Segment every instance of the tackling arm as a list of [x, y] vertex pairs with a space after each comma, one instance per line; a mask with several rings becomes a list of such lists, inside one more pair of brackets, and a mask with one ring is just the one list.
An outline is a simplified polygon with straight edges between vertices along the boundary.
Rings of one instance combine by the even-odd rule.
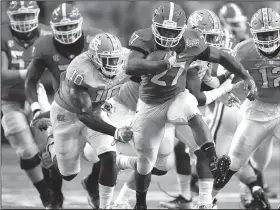
[[132, 50], [129, 55], [128, 61], [125, 70], [126, 68], [126, 74], [134, 76], [141, 76], [147, 74], [156, 74], [166, 70], [168, 68], [169, 64], [170, 63], [166, 60], [150, 61], [145, 59], [146, 55], [144, 53], [134, 50]]
[[2, 65], [1, 64], [2, 70], [2, 84], [5, 85], [12, 85], [20, 83], [24, 81], [26, 77], [27, 69], [15, 70], [8, 69], [8, 65], [9, 63], [7, 55], [5, 51], [1, 51]]
[[[39, 82], [39, 81], [45, 70], [45, 66], [46, 66], [43, 60], [39, 59], [32, 59], [32, 60], [29, 66], [25, 82], [25, 91], [26, 97], [28, 101], [31, 105], [32, 112], [34, 113], [35, 109], [40, 109], [40, 107], [32, 105], [33, 104], [37, 103], [38, 104], [37, 85]], [[33, 106], [35, 107], [33, 110]]]
[[241, 64], [241, 63], [236, 60], [233, 56], [225, 52], [214, 47], [208, 46], [205, 51], [204, 51], [199, 55], [197, 59], [198, 59], [215, 63], [219, 63], [221, 65], [230, 72], [241, 77], [243, 80], [248, 81], [250, 80], [250, 76], [248, 72], [247, 72]]
[[80, 86], [76, 85], [70, 81], [68, 81], [72, 83], [70, 89], [71, 97], [76, 100], [77, 104], [78, 108], [79, 106], [80, 111], [77, 115], [80, 121], [82, 122], [88, 127], [93, 130], [109, 135], [114, 137], [116, 130], [116, 128], [110, 124], [107, 123], [103, 120], [102, 120], [100, 116], [95, 114], [92, 110], [92, 102], [90, 97], [87, 91], [87, 88]]

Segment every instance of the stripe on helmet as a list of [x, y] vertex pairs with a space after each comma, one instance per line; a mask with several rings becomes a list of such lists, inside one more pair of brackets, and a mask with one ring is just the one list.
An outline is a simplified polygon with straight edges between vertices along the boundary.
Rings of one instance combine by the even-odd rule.
[[20, 6], [23, 7], [24, 7], [24, 1], [20, 1]]
[[219, 29], [219, 25], [220, 26], [217, 18], [214, 12], [210, 11], [211, 10], [206, 10], [210, 15], [213, 21], [213, 29]]
[[174, 3], [172, 2], [170, 2], [170, 8], [169, 17], [169, 21], [172, 21], [174, 13]]
[[66, 3], [63, 3], [61, 7], [62, 7], [62, 19], [66, 19]]
[[116, 51], [117, 49], [116, 42], [115, 44], [114, 38], [111, 34], [107, 33], [105, 33], [111, 42], [113, 49], [113, 51]]
[[264, 27], [267, 28], [269, 26], [268, 21], [268, 8], [262, 8], [262, 16]]

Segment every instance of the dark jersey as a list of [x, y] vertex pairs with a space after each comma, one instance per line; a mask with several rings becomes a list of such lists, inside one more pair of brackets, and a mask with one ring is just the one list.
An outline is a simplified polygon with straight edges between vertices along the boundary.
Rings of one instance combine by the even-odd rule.
[[[172, 69], [168, 70], [156, 75], [144, 75], [141, 82], [139, 95], [141, 100], [149, 104], [159, 104], [169, 100], [175, 97], [179, 93], [185, 90], [186, 84], [186, 71], [191, 63], [196, 60], [197, 56], [203, 52], [207, 47], [203, 37], [195, 30], [186, 30], [183, 35], [183, 37], [177, 46], [172, 50], [176, 51], [177, 55], [177, 62]], [[158, 50], [151, 28], [137, 30], [132, 36], [129, 43], [129, 48], [133, 50], [137, 50], [146, 54], [146, 55]]]
[[[8, 23], [2, 26], [1, 51], [5, 52], [8, 58], [8, 70], [22, 70], [27, 68], [32, 59], [32, 52], [34, 49], [35, 42], [39, 37], [43, 37], [52, 34], [51, 30], [48, 26], [41, 24], [38, 25], [38, 28], [33, 31], [32, 38], [28, 40], [19, 40], [16, 35], [17, 32], [12, 31]], [[24, 91], [24, 82], [14, 85], [2, 85], [2, 93], [1, 98], [5, 100], [14, 100], [11, 96], [11, 91], [19, 92], [20, 91]], [[16, 100], [25, 100], [25, 98], [19, 98]], [[25, 94], [18, 94], [23, 96]]]
[[33, 59], [39, 61], [43, 64], [42, 68], [47, 68], [51, 73], [55, 82], [54, 87], [59, 87], [60, 81], [60, 77], [61, 73], [65, 71], [70, 63], [75, 57], [88, 49], [88, 45], [91, 39], [97, 34], [102, 32], [101, 30], [94, 28], [90, 30], [83, 30], [83, 36], [78, 40], [75, 43], [71, 44], [72, 50], [66, 50], [69, 46], [58, 43], [54, 38], [53, 35], [50, 35], [39, 38], [36, 43], [35, 48], [33, 55]]

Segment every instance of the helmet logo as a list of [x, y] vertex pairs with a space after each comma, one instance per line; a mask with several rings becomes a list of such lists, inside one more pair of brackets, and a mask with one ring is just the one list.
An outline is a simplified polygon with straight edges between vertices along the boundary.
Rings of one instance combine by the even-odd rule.
[[17, 1], [13, 1], [10, 3], [10, 7], [11, 9], [16, 7], [17, 5]]
[[75, 8], [71, 11], [70, 16], [71, 17], [77, 17], [79, 14], [79, 12], [77, 8]]
[[203, 18], [200, 14], [197, 13], [193, 14], [190, 18], [190, 22], [192, 26], [193, 27], [197, 27], [199, 25], [199, 21], [200, 23], [203, 19]]
[[95, 51], [98, 51], [98, 46], [101, 45], [101, 40], [99, 40], [99, 39], [95, 37], [95, 38], [92, 39], [90, 43], [90, 48]]

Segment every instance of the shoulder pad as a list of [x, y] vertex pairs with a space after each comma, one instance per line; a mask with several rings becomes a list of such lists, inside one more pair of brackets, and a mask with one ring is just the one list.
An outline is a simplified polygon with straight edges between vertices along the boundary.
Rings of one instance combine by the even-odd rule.
[[150, 53], [152, 52], [153, 44], [154, 37], [153, 36], [152, 29], [151, 28], [147, 28], [145, 29], [141, 29], [133, 33], [129, 41], [129, 47], [132, 47], [139, 48], [148, 53]]
[[204, 38], [197, 30], [193, 29], [188, 29], [184, 32], [183, 36], [185, 43], [185, 49], [186, 53], [190, 56], [196, 56], [203, 52], [207, 47], [208, 46], [205, 42]]
[[250, 56], [250, 53], [249, 53], [254, 47], [254, 43], [252, 39], [247, 39], [249, 40], [245, 40], [237, 44], [233, 50], [232, 55], [235, 57], [244, 58]]

